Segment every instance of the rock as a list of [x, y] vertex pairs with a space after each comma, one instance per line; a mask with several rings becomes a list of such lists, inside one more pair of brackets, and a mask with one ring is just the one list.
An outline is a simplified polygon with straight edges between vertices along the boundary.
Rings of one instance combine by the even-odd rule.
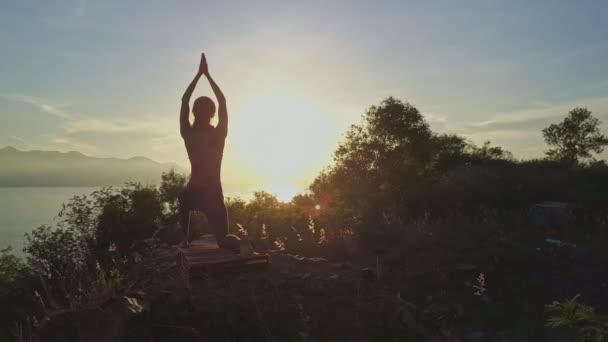
[[352, 267], [353, 266], [348, 263], [331, 263], [330, 266], [332, 269], [337, 270], [348, 270], [352, 268]]
[[323, 263], [328, 262], [328, 260], [324, 258], [316, 257], [310, 257], [308, 258], [304, 258], [298, 261], [303, 261], [311, 263]]
[[457, 267], [458, 270], [467, 271], [472, 271], [478, 268], [476, 265], [468, 264], [459, 264]]
[[503, 342], [520, 342], [521, 340], [514, 332], [506, 331], [502, 332], [497, 333], [497, 335], [498, 341]]
[[38, 333], [41, 341], [59, 341], [63, 342], [76, 341], [96, 341], [103, 342], [120, 341], [125, 334], [127, 325], [132, 317], [147, 310], [149, 305], [137, 297], [121, 296], [109, 300], [98, 306], [93, 306], [76, 310], [59, 311], [46, 319], [41, 326]]
[[231, 234], [229, 234], [225, 236], [223, 240], [218, 242], [221, 248], [223, 248], [239, 253], [240, 251], [241, 243], [241, 239], [235, 235]]
[[498, 332], [491, 332], [475, 331], [468, 334], [463, 337], [463, 341], [472, 342], [518, 342], [522, 340], [514, 333], [508, 331]]
[[464, 336], [463, 337], [463, 341], [474, 342], [487, 340], [487, 337], [485, 332], [481, 331], [475, 331], [469, 333]]
[[360, 275], [362, 279], [369, 281], [376, 281], [377, 279], [377, 273], [374, 269], [368, 268], [364, 268], [360, 270]]
[[546, 244], [556, 247], [572, 247], [572, 248], [576, 247], [576, 245], [569, 243], [556, 239], [551, 238], [547, 238], [544, 240]]

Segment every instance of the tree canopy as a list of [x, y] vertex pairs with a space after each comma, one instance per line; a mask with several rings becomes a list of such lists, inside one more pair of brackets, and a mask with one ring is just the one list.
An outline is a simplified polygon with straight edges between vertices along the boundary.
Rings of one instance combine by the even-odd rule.
[[592, 153], [599, 153], [603, 152], [603, 148], [608, 145], [608, 137], [600, 132], [599, 127], [601, 123], [587, 108], [582, 108], [578, 107], [570, 111], [568, 115], [561, 123], [553, 124], [542, 130], [545, 142], [554, 147], [546, 152], [547, 156], [551, 159], [572, 163], [588, 160], [592, 158]]

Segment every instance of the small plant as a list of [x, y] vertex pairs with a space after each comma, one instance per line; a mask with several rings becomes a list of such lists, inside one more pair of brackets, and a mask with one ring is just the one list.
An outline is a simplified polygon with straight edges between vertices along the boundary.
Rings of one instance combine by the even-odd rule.
[[308, 228], [312, 235], [314, 236], [315, 232], [315, 223], [312, 217], [313, 216], [309, 216], [309, 219]]
[[316, 244], [315, 237], [316, 230], [315, 223], [311, 215], [307, 218], [309, 219], [308, 225], [307, 227], [310, 233], [310, 238], [311, 242], [313, 245]]
[[327, 243], [328, 242], [327, 239], [326, 232], [324, 228], [322, 228], [319, 230], [319, 234], [318, 245], [323, 245]]
[[268, 228], [267, 230], [266, 224], [262, 224], [262, 230], [261, 239], [264, 240], [268, 239], [269, 237]]
[[576, 295], [571, 299], [560, 302], [555, 301], [545, 307], [549, 315], [547, 322], [547, 326], [554, 329], [562, 328], [573, 332], [577, 337], [577, 341], [586, 342], [602, 342], [608, 340], [608, 317], [597, 314], [594, 308], [584, 304], [579, 301], [580, 295]]
[[274, 241], [275, 248], [276, 247], [278, 250], [283, 251], [286, 249], [286, 243], [282, 239], [278, 238]]
[[303, 237], [302, 239], [301, 235], [296, 228], [292, 226], [292, 230], [296, 235], [298, 241], [301, 242], [303, 241]]
[[473, 287], [476, 291], [475, 290], [474, 295], [479, 296], [483, 296], [487, 290], [486, 285], [486, 280], [485, 275], [482, 271], [476, 278], [477, 284], [473, 285]]
[[243, 236], [247, 236], [248, 234], [248, 233], [242, 224], [238, 223], [236, 224], [238, 228], [238, 233]]

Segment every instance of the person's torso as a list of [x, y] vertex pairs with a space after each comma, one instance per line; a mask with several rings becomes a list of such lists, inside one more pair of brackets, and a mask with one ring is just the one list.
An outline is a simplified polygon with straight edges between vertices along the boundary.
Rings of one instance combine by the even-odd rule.
[[222, 160], [225, 138], [218, 135], [214, 127], [207, 127], [209, 128], [199, 129], [191, 128], [184, 138], [184, 140], [191, 166], [191, 171], [190, 184], [207, 186], [220, 185], [221, 164]]

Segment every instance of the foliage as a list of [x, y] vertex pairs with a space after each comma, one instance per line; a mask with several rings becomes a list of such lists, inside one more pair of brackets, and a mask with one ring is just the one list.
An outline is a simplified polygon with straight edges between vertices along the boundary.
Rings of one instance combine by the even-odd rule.
[[574, 163], [590, 159], [593, 153], [602, 153], [603, 147], [608, 145], [608, 137], [599, 131], [600, 120], [592, 116], [592, 112], [585, 108], [575, 108], [569, 112], [568, 116], [560, 124], [553, 124], [546, 128], [542, 132], [546, 143], [555, 147], [546, 152], [549, 158], [562, 161], [569, 163]]
[[315, 204], [305, 195], [296, 196], [293, 201], [287, 203], [281, 202], [273, 195], [263, 191], [257, 191], [251, 200], [245, 201], [239, 198], [227, 198], [226, 203], [230, 221], [230, 231], [239, 235], [247, 235], [258, 247], [271, 249], [279, 245], [291, 248], [309, 249], [318, 247], [319, 231], [312, 231], [309, 227], [310, 221], [316, 214]]
[[16, 323], [22, 324], [26, 323], [31, 314], [35, 312], [39, 309], [34, 293], [36, 289], [36, 278], [33, 270], [21, 259], [12, 254], [12, 248], [8, 247], [0, 250], [0, 340], [7, 341], [12, 337], [12, 331], [15, 327]]
[[159, 199], [163, 204], [164, 226], [175, 226], [179, 221], [179, 215], [178, 211], [179, 205], [179, 196], [185, 187], [187, 182], [187, 176], [178, 173], [173, 169], [168, 172], [161, 175], [161, 183], [159, 187]]
[[147, 242], [161, 226], [163, 215], [163, 207], [158, 190], [154, 187], [147, 187], [137, 184], [130, 184], [119, 191], [107, 197], [99, 213], [95, 237], [96, 241], [97, 252], [102, 254], [106, 251], [113, 249], [129, 263], [135, 261], [130, 259], [137, 254], [146, 254], [150, 246]]
[[2, 274], [2, 278], [0, 278], [0, 289], [5, 289], [10, 286], [10, 284], [14, 283], [17, 278], [26, 270], [26, 266], [21, 259], [17, 257], [11, 253], [13, 247], [9, 246], [0, 250], [0, 274]]
[[[296, 196], [289, 202], [281, 202], [273, 195], [262, 191], [254, 193], [252, 199], [226, 198], [231, 233], [248, 236], [258, 248], [313, 254], [355, 246], [361, 241], [369, 247], [394, 247], [401, 253], [418, 248], [421, 256], [412, 265], [432, 269], [443, 259], [464, 258], [463, 253], [449, 255], [449, 251], [475, 251], [481, 245], [495, 249], [487, 253], [496, 261], [502, 244], [511, 244], [517, 238], [527, 241], [545, 232], [512, 228], [524, 226], [529, 209], [537, 203], [549, 200], [571, 202], [573, 220], [588, 233], [595, 227], [604, 227], [607, 221], [608, 167], [604, 162], [577, 163], [564, 161], [589, 160], [592, 152], [598, 152], [608, 141], [598, 130], [599, 122], [585, 109], [574, 109], [563, 123], [552, 125], [543, 131], [547, 142], [554, 146], [549, 159], [521, 161], [514, 159], [510, 152], [487, 141], [479, 146], [458, 135], [433, 132], [420, 111], [414, 105], [388, 97], [378, 105], [369, 108], [359, 124], [352, 126], [334, 154], [334, 164], [321, 172], [310, 186], [309, 192]], [[122, 188], [107, 187], [84, 196], [75, 196], [62, 205], [57, 226], [41, 226], [26, 235], [25, 262], [2, 249], [0, 256], [0, 315], [3, 331], [32, 317], [41, 318], [45, 308], [72, 307], [102, 301], [118, 289], [125, 273], [160, 244], [175, 244], [182, 240], [179, 222], [179, 196], [188, 182], [185, 176], [172, 171], [162, 175], [160, 187], [126, 183]], [[584, 336], [603, 336], [606, 321], [575, 299], [549, 306], [551, 326], [574, 327]], [[485, 298], [493, 291], [494, 286], [486, 292], [486, 272], [480, 272], [475, 289]]]
[[[429, 215], [438, 215], [454, 206], [454, 201], [447, 201], [446, 192], [454, 190], [451, 179], [464, 172], [470, 178], [477, 170], [490, 175], [491, 169], [512, 162], [511, 154], [499, 147], [491, 146], [489, 142], [479, 147], [456, 135], [438, 134], [432, 131], [422, 115], [413, 105], [388, 97], [378, 106], [372, 106], [366, 113], [361, 124], [352, 126], [348, 132], [345, 141], [339, 146], [334, 155], [335, 165], [321, 173], [310, 187], [314, 199], [326, 208], [332, 208], [332, 213], [325, 213], [327, 221], [354, 228], [369, 240], [385, 238], [395, 234], [409, 222]], [[483, 177], [478, 184], [485, 186]], [[462, 190], [457, 190], [458, 194], [462, 196]], [[491, 183], [497, 180], [488, 179]]]
[[608, 340], [608, 317], [599, 315], [595, 311], [593, 307], [584, 304], [579, 301], [580, 295], [577, 295], [572, 298], [562, 302], [556, 301], [546, 306], [549, 317], [546, 324], [551, 328], [564, 328], [573, 331], [576, 335], [578, 341], [585, 342], [602, 342]]
[[[598, 162], [581, 165], [574, 165], [555, 160], [539, 160], [519, 161], [514, 159], [511, 153], [488, 142], [478, 146], [457, 135], [434, 133], [416, 107], [393, 98], [387, 98], [377, 106], [372, 106], [365, 114], [361, 123], [352, 126], [334, 154], [335, 163], [319, 175], [310, 186], [312, 200], [324, 208], [317, 219], [324, 223], [336, 233], [343, 229], [352, 228], [361, 235], [363, 241], [386, 243], [407, 232], [418, 220], [430, 218], [437, 219], [459, 215], [482, 219], [492, 216], [508, 218], [524, 213], [537, 203], [548, 201], [564, 201], [586, 209], [577, 213], [578, 218], [587, 220], [587, 226], [597, 226], [607, 218], [606, 209], [600, 203], [608, 200], [608, 168], [604, 163]], [[574, 109], [573, 116], [581, 120], [575, 125], [571, 119], [553, 127], [566, 127], [569, 141], [576, 146], [577, 158], [586, 157], [584, 151], [595, 150], [605, 139], [597, 134], [598, 121], [582, 110]], [[580, 127], [579, 131], [573, 134], [573, 128]], [[556, 128], [544, 131], [554, 132]]]
[[58, 215], [59, 221], [55, 227], [43, 225], [26, 234], [24, 251], [26, 255], [25, 261], [12, 255], [9, 248], [0, 252], [0, 314], [2, 321], [0, 336], [9, 336], [9, 331], [15, 328], [15, 324], [26, 327], [32, 319], [39, 319], [49, 311], [65, 307], [76, 307], [83, 304], [99, 302], [112, 295], [119, 287], [123, 275], [140, 258], [146, 255], [157, 242], [154, 238], [156, 232], [176, 222], [178, 196], [186, 178], [172, 171], [163, 175], [160, 187], [126, 184], [121, 188], [103, 188], [88, 195], [74, 196], [63, 204]]
[[27, 255], [28, 263], [34, 270], [40, 274], [48, 276], [57, 276], [59, 275], [68, 276], [77, 272], [81, 266], [82, 257], [79, 252], [80, 252], [78, 234], [74, 231], [69, 229], [55, 228], [44, 225], [35, 229], [30, 233], [25, 233], [26, 243], [24, 250]]

